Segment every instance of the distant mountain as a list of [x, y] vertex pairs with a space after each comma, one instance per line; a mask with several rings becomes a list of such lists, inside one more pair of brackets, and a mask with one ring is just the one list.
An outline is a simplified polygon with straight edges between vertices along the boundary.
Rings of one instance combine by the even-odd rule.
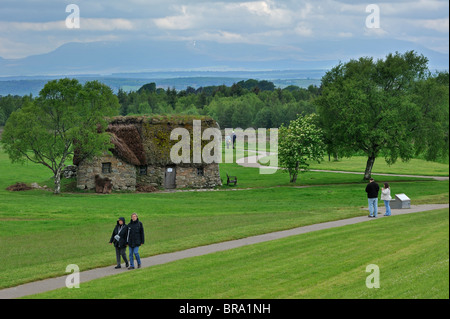
[[125, 43], [98, 42], [94, 43], [72, 43], [66, 44], [47, 54], [37, 55], [15, 60], [6, 60], [0, 61], [0, 76], [50, 75], [71, 74], [106, 74], [128, 72], [157, 71], [186, 70], [194, 70], [198, 69], [209, 70], [248, 69], [252, 70], [267, 69], [319, 69], [333, 65], [322, 61], [308, 63], [303, 61], [291, 61], [283, 57], [278, 58], [276, 53], [270, 52], [268, 46], [231, 45], [217, 44], [213, 42], [193, 44], [181, 42]]
[[299, 44], [294, 47], [275, 47], [267, 45], [259, 45], [239, 43], [229, 44], [204, 41], [192, 42], [151, 41], [138, 43], [120, 42], [68, 43], [49, 53], [31, 56], [20, 59], [0, 59], [0, 77], [13, 76], [62, 75], [130, 73], [140, 72], [194, 70], [226, 71], [231, 70], [312, 70], [329, 69], [339, 62], [362, 56], [373, 56], [380, 59], [390, 52], [400, 51], [415, 50], [429, 58], [431, 69], [448, 69], [448, 54], [442, 54], [405, 41], [401, 41], [374, 39], [365, 39], [357, 41], [347, 39], [336, 41], [311, 41]]

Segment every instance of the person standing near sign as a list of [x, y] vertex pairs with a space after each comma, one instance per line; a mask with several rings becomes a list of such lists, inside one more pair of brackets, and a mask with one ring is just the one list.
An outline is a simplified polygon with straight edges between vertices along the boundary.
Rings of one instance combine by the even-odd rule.
[[382, 200], [384, 201], [386, 209], [384, 216], [391, 216], [391, 213], [390, 202], [392, 199], [389, 185], [388, 183], [384, 183], [384, 187], [382, 188], [381, 199]]
[[367, 185], [365, 190], [367, 194], [368, 198], [369, 211], [370, 213], [368, 217], [371, 218], [376, 218], [378, 213], [378, 201], [379, 185], [375, 182], [373, 178], [371, 178], [369, 184]]

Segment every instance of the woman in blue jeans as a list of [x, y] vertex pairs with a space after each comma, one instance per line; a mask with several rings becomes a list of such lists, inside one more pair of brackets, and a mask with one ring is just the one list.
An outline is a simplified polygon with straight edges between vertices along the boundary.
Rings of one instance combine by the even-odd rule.
[[391, 216], [391, 213], [390, 202], [392, 199], [390, 192], [390, 188], [388, 183], [384, 183], [384, 187], [382, 188], [381, 197], [381, 198], [384, 202], [386, 209], [384, 216]]
[[134, 264], [134, 258], [135, 256], [138, 264], [138, 268], [142, 267], [141, 266], [141, 262], [139, 254], [139, 247], [144, 244], [145, 240], [144, 233], [144, 229], [142, 223], [140, 222], [136, 213], [131, 214], [131, 220], [128, 226], [128, 233], [127, 240], [129, 248], [129, 255], [130, 267], [127, 269], [135, 269]]

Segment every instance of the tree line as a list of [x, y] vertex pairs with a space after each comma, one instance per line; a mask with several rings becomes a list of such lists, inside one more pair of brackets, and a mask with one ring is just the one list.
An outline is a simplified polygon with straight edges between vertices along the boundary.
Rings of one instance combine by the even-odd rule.
[[[283, 124], [287, 124], [296, 118], [298, 114], [306, 115], [314, 113], [316, 109], [312, 101], [320, 94], [320, 89], [312, 85], [307, 88], [303, 88], [296, 86], [290, 86], [283, 89], [276, 88], [273, 82], [250, 79], [238, 82], [229, 87], [225, 85], [202, 87], [198, 88], [188, 87], [184, 90], [178, 91], [173, 88], [162, 89], [157, 87], [156, 83], [150, 83], [143, 86], [138, 90], [126, 92], [120, 88], [116, 95], [120, 105], [119, 114], [124, 116], [129, 115], [172, 114], [201, 115], [213, 117], [223, 128], [246, 128], [250, 127], [259, 128], [278, 128]], [[19, 109], [27, 102], [35, 100], [31, 95], [27, 96], [8, 95], [0, 98], [0, 126], [4, 126], [12, 112]]]
[[155, 83], [146, 84], [137, 91], [126, 92], [120, 89], [117, 95], [120, 105], [120, 115], [154, 114], [178, 114], [210, 116], [216, 120], [222, 128], [246, 128], [250, 127], [261, 128], [276, 128], [296, 118], [298, 114], [310, 114], [316, 112], [312, 100], [319, 95], [320, 89], [315, 86], [304, 88], [292, 86], [282, 89], [278, 88], [271, 82], [250, 79], [236, 83], [231, 86], [211, 86], [197, 88], [187, 87], [186, 90], [177, 91], [173, 88], [157, 88]]

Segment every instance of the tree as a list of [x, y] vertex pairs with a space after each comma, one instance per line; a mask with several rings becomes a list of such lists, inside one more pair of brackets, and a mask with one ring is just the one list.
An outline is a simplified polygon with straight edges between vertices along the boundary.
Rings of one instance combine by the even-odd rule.
[[174, 111], [177, 100], [177, 92], [175, 88], [170, 89], [170, 87], [169, 86], [166, 92], [167, 99], [167, 103], [172, 107], [172, 111], [173, 109]]
[[[446, 104], [448, 109], [448, 90], [445, 104], [445, 94], [440, 94], [438, 100], [430, 102], [429, 108], [424, 107], [425, 100], [424, 91], [418, 87], [425, 84], [429, 75], [427, 67], [428, 61], [423, 55], [419, 55], [412, 51], [401, 54], [389, 54], [386, 58], [375, 61], [371, 57], [366, 57], [340, 64], [328, 72], [322, 79], [321, 95], [315, 99], [319, 114], [327, 137], [332, 146], [329, 150], [338, 150], [343, 156], [350, 156], [359, 151], [363, 151], [368, 157], [363, 179], [370, 179], [375, 159], [382, 153], [389, 164], [393, 164], [400, 158], [405, 161], [410, 160], [419, 149], [429, 153], [429, 159], [436, 157], [437, 152], [432, 153], [432, 140], [424, 138], [421, 134], [437, 137], [445, 135], [445, 125], [435, 126], [430, 129], [425, 128], [432, 120], [434, 112], [427, 111]], [[439, 121], [446, 121], [448, 130], [448, 116]], [[438, 148], [444, 148], [446, 143], [440, 143]]]
[[26, 101], [32, 99], [31, 95], [27, 95], [23, 97], [19, 96], [15, 96], [10, 95], [6, 96], [0, 96], [0, 126], [6, 125], [5, 124], [12, 112], [20, 108], [25, 102]]
[[119, 108], [118, 100], [110, 88], [96, 81], [86, 82], [84, 86], [74, 79], [62, 79], [48, 82], [40, 92], [39, 97], [34, 101], [27, 101], [21, 109], [12, 113], [5, 126], [1, 143], [12, 162], [23, 163], [29, 161], [43, 165], [53, 172], [55, 186], [54, 193], [60, 194], [60, 176], [66, 161], [73, 156], [75, 149], [83, 159], [88, 159], [98, 155], [101, 155], [111, 147], [109, 134], [105, 132], [108, 123], [105, 117], [117, 115]]
[[244, 104], [242, 100], [238, 100], [240, 101], [236, 101], [236, 103], [234, 106], [234, 111], [231, 118], [232, 122], [232, 127], [235, 128], [241, 128], [245, 129], [251, 127], [252, 125], [252, 111], [250, 105]]
[[257, 114], [255, 120], [255, 127], [260, 128], [269, 128], [273, 127], [272, 124], [272, 112], [269, 107], [266, 106], [260, 110]]
[[307, 170], [309, 166], [308, 161], [319, 161], [323, 158], [325, 150], [322, 138], [323, 131], [316, 125], [317, 117], [314, 113], [304, 117], [299, 117], [295, 120], [290, 122], [288, 128], [282, 125], [279, 130], [279, 162], [281, 167], [286, 169], [290, 176], [290, 182], [295, 184], [299, 173]]
[[416, 155], [423, 154], [425, 158], [430, 161], [440, 158], [447, 158], [449, 146], [449, 72], [440, 72], [434, 75], [430, 75], [425, 79], [416, 83], [412, 91], [412, 99], [419, 108], [418, 112], [421, 116], [417, 121], [421, 125], [416, 125], [411, 128], [414, 135], [414, 141], [416, 151]]
[[142, 93], [146, 91], [151, 93], [155, 93], [156, 91], [156, 83], [152, 82], [144, 85], [138, 90], [138, 93]]
[[6, 115], [4, 113], [3, 109], [0, 108], [0, 125], [4, 125], [4, 124], [6, 121]]
[[141, 114], [150, 114], [152, 113], [152, 109], [149, 104], [148, 102], [142, 102], [144, 103], [140, 103], [138, 107], [138, 113]]
[[265, 81], [267, 80], [261, 80], [257, 85], [258, 88], [263, 91], [273, 91], [275, 90], [275, 86], [273, 82]]
[[119, 103], [120, 103], [120, 114], [124, 116], [126, 116], [128, 113], [128, 94], [121, 88], [119, 88], [117, 95]]

